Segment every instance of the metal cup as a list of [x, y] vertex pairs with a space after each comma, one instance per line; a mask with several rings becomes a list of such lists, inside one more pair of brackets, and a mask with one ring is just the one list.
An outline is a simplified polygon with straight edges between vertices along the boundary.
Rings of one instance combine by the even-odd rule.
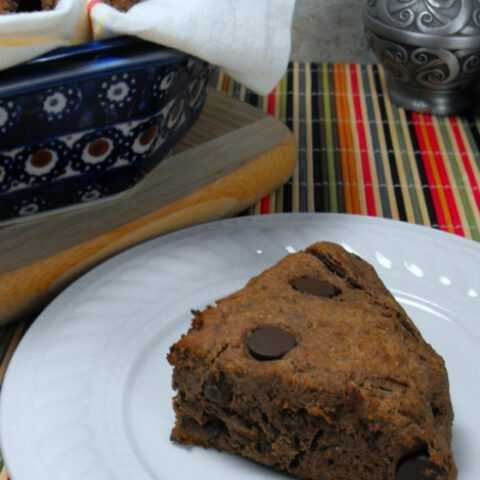
[[480, 76], [480, 3], [472, 0], [367, 0], [363, 15], [366, 37], [377, 58], [386, 71], [388, 92], [392, 101], [403, 108], [420, 112], [445, 115], [459, 113], [474, 107], [474, 100]]

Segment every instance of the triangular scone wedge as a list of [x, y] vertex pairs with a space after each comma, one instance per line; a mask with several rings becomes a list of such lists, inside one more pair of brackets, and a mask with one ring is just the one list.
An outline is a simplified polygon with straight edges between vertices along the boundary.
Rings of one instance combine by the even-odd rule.
[[170, 438], [184, 444], [192, 443], [237, 454], [301, 478], [317, 480], [455, 480], [456, 469], [450, 448], [453, 413], [450, 399], [448, 378], [443, 359], [425, 342], [417, 328], [381, 281], [371, 265], [336, 244], [321, 242], [311, 246], [304, 251], [288, 255], [274, 266], [248, 282], [244, 288], [196, 314], [189, 332], [172, 346], [168, 359], [174, 367], [173, 386], [178, 391], [174, 401], [176, 423]]

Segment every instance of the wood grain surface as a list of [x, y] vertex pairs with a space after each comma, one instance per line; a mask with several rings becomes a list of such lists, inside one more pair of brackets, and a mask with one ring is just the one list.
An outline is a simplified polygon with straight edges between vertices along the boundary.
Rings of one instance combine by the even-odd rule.
[[296, 164], [297, 150], [293, 136], [283, 123], [272, 117], [265, 116], [260, 110], [210, 89], [206, 104], [199, 120], [178, 147], [147, 177], [136, 186], [114, 199], [89, 206], [14, 224], [0, 228], [0, 325], [39, 311], [63, 289], [87, 270], [120, 251], [151, 238], [180, 228], [237, 214], [280, 186], [289, 178]]

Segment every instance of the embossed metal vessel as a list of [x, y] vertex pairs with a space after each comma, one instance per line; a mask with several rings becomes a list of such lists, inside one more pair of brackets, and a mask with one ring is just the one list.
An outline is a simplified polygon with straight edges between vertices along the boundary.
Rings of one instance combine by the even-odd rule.
[[364, 10], [364, 22], [367, 39], [376, 56], [387, 72], [387, 83], [390, 96], [393, 102], [407, 109], [428, 113], [443, 114], [454, 114], [473, 108], [475, 91], [480, 74], [480, 2], [476, 0], [367, 0]]

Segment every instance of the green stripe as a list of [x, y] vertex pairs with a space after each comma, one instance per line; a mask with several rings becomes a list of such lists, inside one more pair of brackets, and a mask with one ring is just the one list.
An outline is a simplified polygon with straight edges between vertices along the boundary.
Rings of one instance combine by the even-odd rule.
[[410, 198], [415, 223], [420, 224], [422, 223], [422, 215], [420, 207], [420, 203], [414, 183], [415, 183], [413, 173], [407, 153], [407, 147], [403, 129], [399, 126], [402, 124], [398, 112], [398, 108], [392, 105], [392, 110], [393, 118], [395, 123], [391, 127], [396, 129], [403, 166], [406, 181], [408, 186], [407, 190]]
[[[392, 216], [387, 187], [382, 155], [381, 156], [380, 135], [383, 135], [383, 129], [381, 125], [377, 127], [377, 121], [374, 109], [374, 104], [372, 98], [374, 95], [376, 99], [379, 94], [383, 94], [383, 92], [377, 92], [375, 85], [371, 86], [367, 71], [365, 73], [365, 84], [368, 89], [365, 93], [366, 102], [369, 119], [373, 150], [372, 154], [374, 160], [373, 164], [379, 184], [377, 186], [382, 207], [383, 215], [384, 217], [391, 218]], [[372, 69], [372, 76], [375, 77], [375, 73]]]
[[330, 85], [329, 72], [330, 64], [326, 63], [322, 63], [323, 108], [325, 113], [325, 120], [324, 124], [325, 128], [325, 132], [327, 163], [329, 190], [329, 203], [331, 212], [339, 212], [338, 202], [335, 185], [336, 185], [335, 170], [335, 160], [334, 153], [335, 147], [333, 139], [332, 116], [332, 107], [330, 104], [330, 93], [333, 88], [333, 84], [331, 90]]
[[285, 122], [286, 120], [287, 113], [286, 112], [287, 96], [288, 92], [287, 90], [288, 86], [287, 81], [287, 75], [284, 75], [281, 81], [280, 86], [280, 104], [279, 119]]
[[[471, 235], [473, 240], [480, 240], [480, 233], [478, 229], [479, 226], [476, 221], [474, 211], [466, 190], [466, 188], [469, 188], [464, 181], [458, 161], [460, 161], [454, 153], [455, 149], [457, 149], [457, 145], [452, 145], [448, 133], [445, 123], [445, 119], [438, 117], [438, 122], [446, 150], [445, 155], [450, 166], [454, 177], [454, 183], [451, 187], [457, 189], [459, 193]], [[469, 140], [472, 146], [475, 144], [471, 142], [471, 137]], [[468, 127], [466, 130], [468, 133]]]
[[230, 77], [228, 77], [227, 93], [232, 96], [234, 95], [235, 83], [235, 81]]
[[333, 70], [333, 65], [330, 65], [328, 75], [331, 88], [329, 93], [329, 97], [331, 104], [333, 132], [333, 140], [334, 150], [333, 148], [335, 176], [336, 180], [335, 187], [335, 191], [337, 196], [338, 206], [338, 212], [346, 212], [345, 192], [346, 188], [345, 185], [345, 179], [343, 173], [343, 167], [340, 149], [339, 115], [338, 115], [337, 110], [335, 84], [335, 76]]
[[315, 207], [322, 211], [330, 211], [330, 199], [328, 175], [328, 166], [326, 132], [325, 121], [320, 121], [320, 119], [325, 119], [324, 106], [324, 102], [325, 96], [323, 90], [323, 82], [322, 78], [323, 72], [323, 67], [321, 64], [317, 64], [317, 84], [315, 88], [318, 94], [314, 101], [316, 101], [319, 114], [319, 121], [317, 124], [317, 128], [318, 142], [320, 150], [319, 155], [319, 178], [321, 193], [321, 197], [320, 204]]

